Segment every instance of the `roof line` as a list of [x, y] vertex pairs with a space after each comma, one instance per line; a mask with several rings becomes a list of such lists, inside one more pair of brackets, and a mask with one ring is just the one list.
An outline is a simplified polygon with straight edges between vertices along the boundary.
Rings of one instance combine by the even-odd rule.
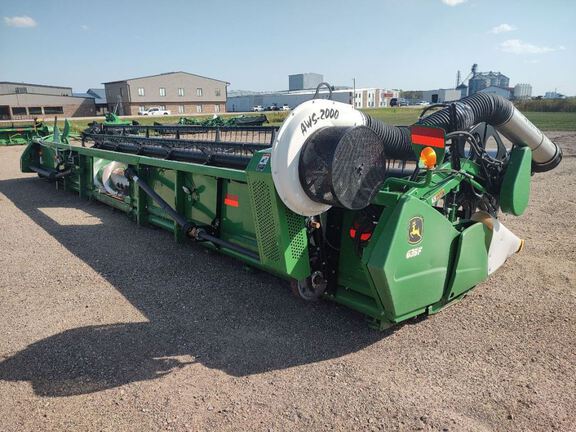
[[9, 84], [26, 85], [31, 86], [46, 87], [51, 88], [72, 89], [71, 87], [63, 86], [57, 86], [49, 85], [37, 84], [20, 82], [2, 81], [0, 81], [0, 84]]
[[87, 97], [82, 96], [66, 95], [48, 94], [40, 93], [17, 93], [13, 92], [15, 93], [6, 93], [0, 94], [0, 99], [2, 96], [17, 95], [25, 95], [42, 96], [59, 97], [72, 98], [91, 99], [95, 99], [94, 97], [90, 96], [85, 96]]
[[216, 81], [223, 82], [227, 84], [231, 84], [230, 83], [226, 81], [208, 77], [183, 71], [172, 71], [174, 72], [169, 72], [163, 73], [144, 76], [120, 80], [105, 82], [101, 83], [104, 84], [109, 84], [114, 83], [131, 81], [133, 80], [153, 77], [172, 74], [178, 73], [182, 73], [199, 77]]

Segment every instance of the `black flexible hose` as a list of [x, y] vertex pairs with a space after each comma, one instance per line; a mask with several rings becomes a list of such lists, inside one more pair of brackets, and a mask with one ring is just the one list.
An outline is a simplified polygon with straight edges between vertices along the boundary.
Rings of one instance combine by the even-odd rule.
[[456, 125], [452, 125], [450, 119], [450, 111], [449, 107], [436, 112], [418, 121], [416, 124], [439, 127], [443, 128], [448, 133], [457, 130], [466, 130], [479, 123], [485, 122], [495, 127], [507, 122], [513, 114], [514, 106], [509, 100], [497, 95], [482, 93], [477, 93], [454, 103], [456, 111]]
[[391, 126], [364, 113], [365, 125], [377, 134], [384, 144], [384, 150], [386, 158], [390, 159], [407, 160], [415, 160], [415, 156], [411, 146], [411, 142], [410, 129], [405, 126]]
[[[460, 130], [466, 131], [475, 125], [482, 122], [497, 126], [507, 122], [513, 114], [514, 107], [512, 103], [501, 96], [483, 93], [478, 93], [453, 103], [455, 112], [454, 119], [451, 119], [450, 106], [419, 120], [416, 124], [443, 128], [448, 133]], [[414, 160], [415, 156], [412, 149], [410, 131], [408, 127], [388, 125], [363, 113], [365, 125], [374, 131], [384, 142], [384, 151], [387, 158], [405, 160]]]

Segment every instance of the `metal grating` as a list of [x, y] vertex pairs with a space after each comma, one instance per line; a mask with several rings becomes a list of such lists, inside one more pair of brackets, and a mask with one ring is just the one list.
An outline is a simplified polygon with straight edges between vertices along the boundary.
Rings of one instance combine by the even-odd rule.
[[272, 202], [271, 195], [274, 191], [270, 189], [266, 182], [262, 181], [256, 181], [251, 184], [251, 193], [253, 198], [255, 213], [255, 217], [256, 227], [259, 233], [259, 239], [263, 255], [263, 261], [270, 261], [276, 263], [280, 263], [281, 257], [278, 245], [276, 224], [272, 209]]
[[289, 247], [291, 258], [295, 260], [299, 260], [307, 247], [307, 235], [305, 230], [304, 219], [303, 217], [296, 214], [289, 209], [285, 207], [285, 212], [286, 220], [290, 242]]

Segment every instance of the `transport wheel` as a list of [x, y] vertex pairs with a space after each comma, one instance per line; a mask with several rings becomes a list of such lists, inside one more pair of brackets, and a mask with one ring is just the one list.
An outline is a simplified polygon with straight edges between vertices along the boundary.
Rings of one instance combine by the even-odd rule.
[[303, 280], [297, 280], [293, 279], [290, 281], [293, 294], [298, 297], [306, 301], [315, 301], [325, 292], [327, 283], [323, 276], [322, 272], [316, 271], [309, 277]]

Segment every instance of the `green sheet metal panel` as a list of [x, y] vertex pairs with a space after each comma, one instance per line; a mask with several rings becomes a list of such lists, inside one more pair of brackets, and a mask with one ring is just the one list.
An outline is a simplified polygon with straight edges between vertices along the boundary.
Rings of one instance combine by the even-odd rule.
[[184, 198], [184, 214], [186, 218], [198, 224], [205, 225], [210, 225], [216, 216], [216, 205], [218, 193], [217, 188], [218, 188], [217, 179], [213, 177], [200, 174], [188, 173], [183, 173], [183, 187], [186, 188], [182, 190]]
[[383, 220], [374, 234], [376, 242], [367, 261], [368, 269], [382, 301], [386, 317], [389, 321], [396, 322], [425, 312], [427, 307], [437, 302], [442, 298], [447, 282], [448, 271], [453, 257], [453, 244], [459, 233], [444, 216], [420, 200], [406, 196], [401, 199], [388, 220]]
[[220, 232], [220, 236], [225, 240], [241, 245], [250, 250], [257, 251], [256, 236], [253, 215], [248, 185], [246, 183], [227, 180], [221, 180], [222, 194], [222, 206]]
[[277, 194], [274, 186], [270, 170], [270, 150], [263, 150], [256, 153], [247, 167], [246, 172], [258, 247], [261, 263], [267, 268], [277, 274], [290, 277], [299, 280], [304, 279], [310, 275], [310, 271], [308, 251], [308, 242], [305, 222], [307, 218], [294, 213], [283, 204]]
[[531, 178], [532, 154], [530, 147], [517, 147], [512, 150], [510, 154], [510, 159], [503, 180], [500, 193], [500, 205], [503, 212], [512, 214], [518, 216], [524, 213], [527, 207], [529, 202]]
[[459, 296], [487, 278], [488, 276], [488, 251], [492, 234], [489, 228], [482, 223], [475, 223], [460, 233], [453, 272], [444, 301], [448, 301]]

